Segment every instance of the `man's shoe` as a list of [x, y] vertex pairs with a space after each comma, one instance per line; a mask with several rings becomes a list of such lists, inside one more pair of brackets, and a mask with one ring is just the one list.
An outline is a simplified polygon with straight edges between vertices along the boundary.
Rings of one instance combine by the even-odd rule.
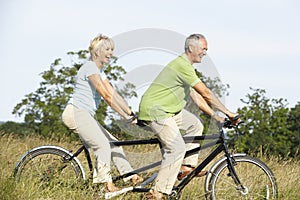
[[[192, 172], [194, 168], [191, 168], [191, 170], [181, 171], [179, 173], [177, 177], [179, 181], [180, 180], [181, 180], [185, 177], [190, 173]], [[207, 173], [207, 171], [205, 170], [201, 171], [195, 176], [197, 177], [201, 177], [206, 175]]]

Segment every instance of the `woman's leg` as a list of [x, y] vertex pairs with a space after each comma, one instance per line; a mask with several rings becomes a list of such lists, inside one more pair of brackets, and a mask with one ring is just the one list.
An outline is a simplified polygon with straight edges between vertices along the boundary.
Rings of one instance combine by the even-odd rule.
[[[122, 147], [111, 144], [111, 154], [113, 163], [114, 163], [118, 170], [121, 175], [122, 175], [129, 172], [133, 171], [133, 169], [127, 159]], [[116, 138], [105, 129], [102, 127], [101, 126], [102, 132], [104, 132], [106, 136], [109, 140], [110, 141], [118, 141]]]
[[91, 148], [93, 151], [95, 156], [96, 164], [93, 176], [93, 183], [97, 183], [112, 182], [112, 179], [110, 173], [110, 167], [111, 151], [109, 141], [103, 131], [99, 126], [97, 121], [85, 110], [81, 110], [72, 105], [68, 105], [63, 113], [62, 118], [64, 123], [71, 129], [75, 130], [79, 135], [79, 136], [87, 148]]

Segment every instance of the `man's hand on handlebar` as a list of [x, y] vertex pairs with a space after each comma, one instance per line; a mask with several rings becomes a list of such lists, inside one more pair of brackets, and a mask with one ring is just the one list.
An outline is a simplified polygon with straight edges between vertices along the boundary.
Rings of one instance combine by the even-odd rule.
[[229, 118], [229, 119], [233, 125], [238, 125], [239, 124], [241, 120], [240, 119], [241, 115], [240, 115], [237, 113], [229, 113], [225, 115]]
[[[236, 125], [240, 123], [240, 117], [242, 116], [237, 113], [228, 113], [230, 114], [226, 114], [226, 115], [230, 121], [233, 125]], [[220, 123], [224, 123], [225, 122], [225, 118], [220, 116], [216, 114], [212, 116], [216, 121]]]

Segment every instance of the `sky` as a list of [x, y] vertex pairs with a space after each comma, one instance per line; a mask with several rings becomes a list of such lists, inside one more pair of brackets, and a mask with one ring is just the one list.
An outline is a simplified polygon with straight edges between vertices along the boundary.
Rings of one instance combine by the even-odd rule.
[[[102, 33], [116, 39], [116, 49], [125, 45], [126, 33], [134, 33], [129, 36], [132, 44], [136, 41], [133, 37], [150, 42], [159, 42], [150, 34], [139, 34], [139, 30], [170, 33], [170, 42], [181, 48], [182, 41], [175, 41], [178, 35], [179, 40], [193, 33], [201, 33], [205, 35], [208, 41], [208, 56], [223, 83], [230, 85], [229, 96], [224, 99], [224, 103], [232, 112], [244, 105], [239, 99], [245, 99], [247, 94], [251, 93], [250, 87], [255, 88], [265, 89], [267, 97], [276, 99], [281, 98], [287, 99], [289, 108], [295, 106], [300, 100], [299, 88], [300, 84], [300, 36], [300, 2], [296, 0], [216, 0], [212, 1], [200, 0], [187, 0], [183, 1], [173, 0], [154, 0], [150, 1], [140, 0], [130, 0], [126, 1], [116, 0], [107, 1], [93, 0], [80, 1], [76, 0], [13, 0], [7, 1], [1, 0], [0, 5], [0, 55], [1, 61], [0, 68], [1, 72], [0, 85], [0, 121], [11, 121], [22, 122], [23, 118], [12, 115], [13, 108], [28, 94], [35, 91], [41, 81], [40, 73], [47, 70], [53, 61], [57, 58], [62, 58], [64, 62], [69, 62], [69, 57], [65, 54], [70, 51], [78, 51], [88, 48], [90, 40], [98, 34]], [[164, 66], [174, 55], [173, 49], [163, 49], [155, 48], [148, 50], [141, 45], [142, 50], [138, 50], [122, 55], [119, 61], [122, 65], [135, 66]]]

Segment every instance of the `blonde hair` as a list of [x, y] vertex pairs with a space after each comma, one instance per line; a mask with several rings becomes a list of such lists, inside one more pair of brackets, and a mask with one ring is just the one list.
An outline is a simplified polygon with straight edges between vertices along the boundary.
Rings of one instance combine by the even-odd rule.
[[112, 47], [110, 48], [114, 49], [114, 43], [112, 39], [102, 34], [99, 34], [98, 36], [93, 39], [90, 43], [89, 49], [90, 55], [90, 60], [95, 60], [98, 55], [97, 56], [97, 52], [99, 54], [101, 49], [104, 47]]

